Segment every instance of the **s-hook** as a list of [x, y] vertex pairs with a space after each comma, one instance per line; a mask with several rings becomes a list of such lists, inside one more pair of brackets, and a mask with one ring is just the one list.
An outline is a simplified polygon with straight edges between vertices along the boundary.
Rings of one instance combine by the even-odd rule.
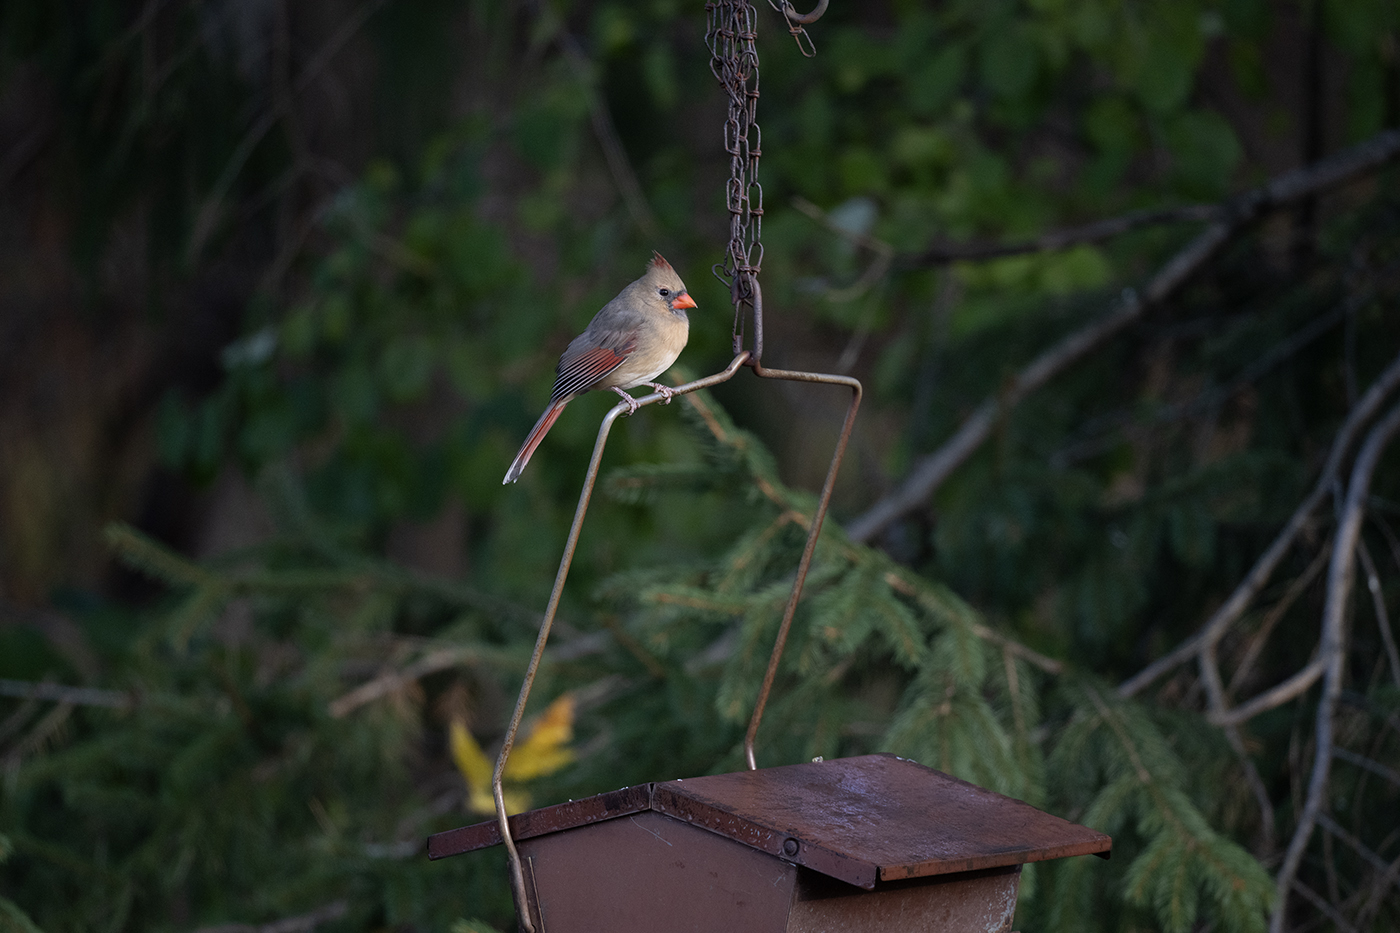
[[807, 25], [814, 23], [825, 13], [830, 0], [819, 0], [817, 7], [809, 14], [799, 14], [791, 2], [784, 0], [780, 12], [791, 22]]

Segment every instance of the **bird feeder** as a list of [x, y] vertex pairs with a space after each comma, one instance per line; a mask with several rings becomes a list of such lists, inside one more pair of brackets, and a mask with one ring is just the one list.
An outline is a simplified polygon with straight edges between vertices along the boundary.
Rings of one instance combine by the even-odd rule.
[[[726, 933], [790, 933], [888, 931], [955, 933], [1007, 933], [1011, 928], [1022, 864], [1093, 853], [1108, 858], [1110, 837], [906, 759], [888, 755], [870, 755], [640, 785], [515, 815], [509, 824], [523, 864], [530, 925], [542, 933], [657, 931], [722, 931]], [[502, 841], [497, 822], [491, 821], [433, 835], [428, 842], [429, 857], [437, 859], [493, 846]]]
[[[758, 165], [756, 13], [750, 0], [715, 0], [706, 4], [711, 68], [730, 98], [724, 138], [732, 168], [726, 195], [731, 239], [715, 275], [729, 287], [735, 311], [732, 362], [713, 375], [617, 405], [603, 419], [540, 629], [491, 779], [497, 819], [431, 836], [428, 855], [435, 859], [503, 844], [519, 923], [526, 933], [661, 931], [918, 931], [1006, 933], [1012, 923], [1021, 866], [1029, 862], [1110, 851], [1109, 837], [905, 759], [883, 755], [757, 769], [756, 738], [863, 394], [860, 381], [845, 375], [764, 367], [761, 225], [763, 210]], [[850, 391], [850, 401], [817, 504], [807, 521], [808, 534], [743, 743], [745, 772], [641, 785], [508, 817], [502, 778], [556, 614], [612, 426], [625, 413], [729, 381], [743, 367], [761, 379], [839, 386]], [[811, 14], [801, 15], [787, 1], [779, 8], [805, 56], [816, 52], [802, 27], [818, 19], [827, 4], [823, 0]]]

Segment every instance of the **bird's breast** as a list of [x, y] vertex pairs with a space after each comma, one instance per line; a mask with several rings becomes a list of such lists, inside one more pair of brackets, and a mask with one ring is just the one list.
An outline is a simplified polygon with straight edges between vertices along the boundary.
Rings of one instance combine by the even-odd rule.
[[676, 361], [688, 339], [688, 320], [684, 314], [667, 312], [650, 318], [639, 333], [636, 347], [623, 364], [610, 375], [601, 388], [616, 386], [623, 389], [653, 381]]

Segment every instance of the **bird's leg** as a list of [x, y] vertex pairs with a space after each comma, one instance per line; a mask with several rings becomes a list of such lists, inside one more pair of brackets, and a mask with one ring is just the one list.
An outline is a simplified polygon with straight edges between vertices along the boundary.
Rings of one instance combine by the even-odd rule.
[[620, 396], [624, 400], [628, 407], [628, 414], [629, 416], [635, 413], [639, 406], [637, 401], [628, 393], [618, 386], [609, 387]]
[[671, 387], [655, 382], [650, 382], [645, 384], [656, 390], [663, 398], [663, 404], [669, 405], [675, 393]]

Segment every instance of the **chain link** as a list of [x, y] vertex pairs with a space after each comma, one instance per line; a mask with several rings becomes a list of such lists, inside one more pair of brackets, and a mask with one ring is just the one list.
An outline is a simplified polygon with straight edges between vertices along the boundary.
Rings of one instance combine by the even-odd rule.
[[770, 7], [783, 15], [787, 23], [789, 32], [794, 39], [802, 55], [809, 58], [815, 57], [816, 53], [814, 42], [805, 29], [803, 23], [815, 22], [825, 11], [827, 3], [823, 0], [812, 14], [805, 16], [799, 15], [789, 0], [785, 0], [781, 3], [769, 0]]

